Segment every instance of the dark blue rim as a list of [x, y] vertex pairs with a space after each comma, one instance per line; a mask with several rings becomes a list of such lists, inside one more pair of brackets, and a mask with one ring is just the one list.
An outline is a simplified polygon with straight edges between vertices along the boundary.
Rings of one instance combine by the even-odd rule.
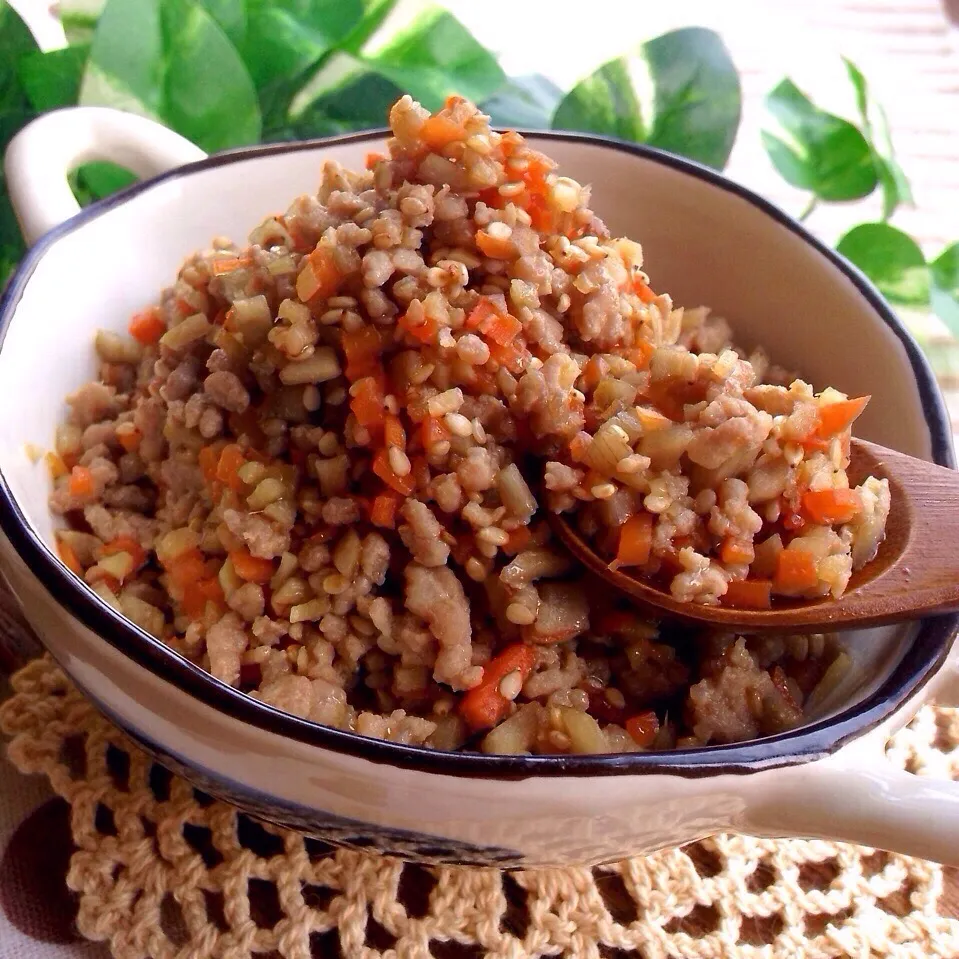
[[[217, 680], [123, 618], [64, 568], [46, 543], [31, 529], [0, 471], [0, 528], [49, 593], [81, 622], [135, 662], [208, 705], [240, 721], [298, 741], [375, 762], [439, 774], [496, 779], [522, 779], [534, 776], [571, 776], [669, 774], [690, 777], [721, 774], [743, 774], [820, 758], [883, 721], [927, 683], [944, 661], [959, 626], [959, 614], [926, 619], [895, 673], [873, 695], [836, 717], [791, 732], [748, 743], [664, 752], [597, 756], [491, 756], [469, 753], [446, 753], [367, 738], [295, 717], [259, 702]], [[949, 468], [955, 465], [949, 421], [935, 378], [921, 350], [869, 280], [848, 261], [813, 237], [803, 226], [764, 199], [709, 168], [647, 146], [592, 135], [531, 131], [528, 135], [549, 140], [588, 143], [624, 152], [695, 177], [746, 201], [804, 240], [849, 279], [883, 322], [900, 340], [911, 364], [930, 431], [934, 461]], [[25, 257], [0, 299], [0, 352], [17, 303], [40, 260], [52, 243], [159, 183], [252, 158], [317, 149], [326, 145], [382, 140], [387, 131], [375, 130], [321, 139], [232, 150], [180, 167], [91, 205], [41, 238]]]

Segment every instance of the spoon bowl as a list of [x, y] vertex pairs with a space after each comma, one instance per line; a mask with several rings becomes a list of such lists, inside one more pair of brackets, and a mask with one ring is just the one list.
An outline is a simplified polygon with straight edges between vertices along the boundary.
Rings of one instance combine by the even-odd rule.
[[959, 473], [863, 440], [851, 440], [850, 480], [872, 475], [889, 480], [891, 505], [884, 538], [874, 559], [852, 575], [845, 594], [838, 599], [826, 597], [809, 600], [775, 597], [771, 609], [751, 609], [720, 605], [707, 605], [678, 600], [657, 586], [622, 569], [610, 570], [608, 560], [597, 553], [563, 514], [548, 514], [553, 531], [576, 558], [613, 588], [628, 596], [632, 601], [665, 616], [748, 633], [765, 633], [863, 628], [900, 622], [959, 609], [959, 558], [955, 549], [959, 532]]

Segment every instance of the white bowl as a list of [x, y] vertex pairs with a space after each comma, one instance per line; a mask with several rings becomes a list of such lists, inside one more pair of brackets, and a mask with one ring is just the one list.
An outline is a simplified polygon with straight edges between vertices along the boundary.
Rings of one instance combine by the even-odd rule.
[[[750, 743], [670, 752], [586, 757], [508, 757], [442, 753], [371, 740], [281, 713], [219, 682], [116, 614], [62, 565], [51, 550], [54, 522], [47, 507], [49, 477], [27, 454], [27, 444], [50, 445], [68, 393], [94, 375], [93, 333], [97, 327], [120, 329], [172, 279], [183, 257], [221, 233], [240, 239], [267, 213], [284, 209], [291, 197], [315, 189], [321, 162], [330, 158], [355, 167], [384, 144], [381, 132], [237, 151], [205, 159], [195, 147], [149, 121], [103, 109], [79, 108], [46, 115], [23, 130], [8, 149], [6, 167], [11, 196], [32, 248], [0, 304], [0, 567], [44, 643], [72, 679], [118, 724], [164, 762], [207, 791], [253, 813], [326, 839], [427, 861], [499, 864], [595, 863], [680, 844], [721, 830], [843, 839], [959, 863], [959, 787], [913, 777], [884, 763], [883, 741], [926, 700], [954, 701], [959, 693], [959, 668], [946, 660], [959, 618], [946, 616], [903, 627], [866, 631], [846, 637], [857, 666], [822, 711], [801, 729]], [[614, 232], [641, 240], [650, 274], [682, 304], [708, 304], [731, 320], [741, 343], [765, 345], [775, 360], [799, 370], [814, 383], [874, 396], [859, 429], [865, 438], [952, 466], [950, 429], [933, 377], [920, 351], [879, 295], [855, 269], [766, 202], [708, 169], [634, 144], [566, 134], [531, 134], [531, 143], [558, 160], [564, 172], [593, 186], [594, 205]], [[143, 175], [169, 171], [78, 214], [64, 175], [77, 161], [113, 158]]]

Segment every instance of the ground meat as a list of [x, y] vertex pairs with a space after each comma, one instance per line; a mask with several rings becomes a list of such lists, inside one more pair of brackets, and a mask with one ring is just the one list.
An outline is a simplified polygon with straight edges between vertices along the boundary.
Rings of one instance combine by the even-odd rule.
[[253, 556], [268, 559], [276, 558], [288, 550], [290, 543], [290, 534], [288, 530], [278, 529], [274, 523], [260, 515], [239, 512], [235, 510], [228, 509], [223, 512], [223, 518], [229, 530], [244, 541]]
[[250, 402], [250, 395], [239, 378], [232, 372], [225, 370], [209, 373], [204, 382], [203, 387], [206, 394], [216, 405], [226, 410], [237, 413], [241, 413], [246, 410]]
[[404, 504], [401, 511], [407, 522], [399, 527], [400, 536], [415, 561], [425, 566], [434, 567], [445, 566], [451, 548], [442, 539], [443, 528], [427, 505], [417, 500], [409, 499]]
[[227, 613], [206, 632], [206, 645], [210, 666], [210, 672], [217, 678], [230, 685], [236, 685], [240, 679], [241, 656], [248, 646], [248, 636], [242, 621], [235, 613]]

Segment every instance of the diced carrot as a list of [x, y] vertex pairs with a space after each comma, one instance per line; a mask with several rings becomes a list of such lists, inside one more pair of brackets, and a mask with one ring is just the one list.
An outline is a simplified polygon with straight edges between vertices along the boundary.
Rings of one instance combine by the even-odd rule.
[[208, 573], [206, 563], [200, 550], [194, 547], [176, 556], [166, 566], [166, 570], [173, 585], [181, 590], [185, 590], [190, 584], [196, 583], [207, 577]]
[[379, 357], [383, 349], [382, 337], [377, 329], [371, 326], [364, 326], [355, 331], [342, 333], [341, 345], [346, 359], [344, 375], [351, 382], [374, 374], [381, 366]]
[[405, 450], [406, 446], [406, 433], [399, 418], [392, 414], [387, 413], [385, 417], [384, 434], [384, 441], [388, 447], [395, 446], [401, 449]]
[[147, 554], [139, 542], [129, 536], [121, 535], [104, 544], [102, 551], [104, 555], [113, 555], [120, 552], [125, 552], [131, 556], [135, 568], [139, 569], [146, 563]]
[[396, 513], [400, 499], [395, 493], [387, 492], [374, 496], [370, 512], [370, 521], [376, 526], [383, 528], [395, 529]]
[[435, 446], [442, 441], [449, 440], [451, 434], [448, 428], [441, 419], [427, 415], [422, 421], [420, 435], [423, 448], [428, 452]]
[[503, 345], [499, 344], [495, 340], [487, 343], [490, 352], [490, 356], [492, 360], [513, 373], [521, 373], [532, 356], [525, 347], [516, 341]]
[[528, 526], [521, 526], [509, 532], [507, 542], [502, 548], [507, 555], [513, 556], [525, 549], [532, 542], [532, 535]]
[[829, 438], [851, 426], [855, 419], [863, 412], [871, 397], [867, 396], [827, 404], [819, 407], [819, 420], [816, 432], [820, 438]]
[[753, 580], [733, 581], [728, 584], [727, 591], [720, 599], [723, 605], [739, 608], [763, 609], [771, 607], [771, 580]]
[[448, 117], [441, 114], [437, 114], [428, 118], [420, 129], [420, 137], [427, 146], [433, 151], [440, 151], [454, 141], [466, 139], [466, 132], [465, 128]]
[[428, 486], [432, 478], [429, 465], [425, 456], [421, 455], [412, 458], [411, 465], [412, 467], [411, 472], [414, 488], [424, 488]]
[[786, 549], [778, 554], [776, 572], [773, 581], [773, 585], [777, 592], [792, 594], [803, 592], [816, 586], [818, 580], [815, 559], [811, 553], [801, 549]]
[[203, 446], [198, 453], [198, 462], [202, 472], [205, 481], [209, 484], [215, 481], [221, 450], [220, 446]]
[[388, 453], [385, 448], [379, 448], [374, 456], [372, 467], [375, 474], [394, 490], [404, 496], [408, 496], [412, 494], [415, 488], [414, 472], [402, 477], [396, 474], [390, 465]]
[[506, 648], [484, 666], [483, 678], [479, 684], [466, 692], [459, 703], [459, 713], [470, 728], [475, 731], [490, 728], [498, 723], [508, 709], [510, 700], [506, 699], [499, 690], [499, 683], [512, 672], [518, 672], [521, 680], [525, 681], [531, 673], [536, 661], [536, 654], [534, 648], [524, 643], [517, 643]]
[[334, 294], [342, 279], [331, 250], [325, 246], [318, 245], [316, 249], [307, 257], [297, 278], [296, 285], [297, 295], [302, 302], [307, 303], [320, 299], [327, 298]]
[[789, 531], [794, 532], [801, 530], [806, 524], [806, 520], [800, 513], [793, 510], [789, 504], [784, 500], [781, 515], [781, 521], [784, 528]]
[[731, 565], [750, 564], [756, 558], [752, 542], [729, 536], [725, 538], [720, 550], [720, 559], [725, 563]]
[[648, 366], [651, 357], [655, 348], [653, 344], [644, 340], [638, 340], [634, 346], [624, 351], [625, 358], [635, 365], [640, 370], [645, 370]]
[[569, 442], [569, 449], [570, 455], [575, 462], [582, 462], [591, 443], [591, 439], [588, 434], [579, 431]]
[[248, 461], [237, 444], [227, 444], [221, 451], [216, 470], [216, 479], [231, 489], [238, 492], [243, 489], [243, 484], [238, 474], [239, 469]]
[[511, 238], [504, 239], [494, 236], [483, 230], [478, 230], [475, 237], [476, 245], [485, 256], [495, 259], [513, 259], [517, 254], [516, 246]]
[[847, 523], [862, 511], [862, 502], [859, 493], [851, 489], [825, 489], [823, 490], [808, 490], [802, 496], [802, 504], [804, 512], [815, 523], [830, 525]]
[[638, 272], [633, 279], [633, 287], [634, 291], [644, 303], [649, 304], [655, 300], [656, 295]]
[[423, 323], [418, 325], [411, 323], [407, 318], [407, 314], [403, 314], [398, 321], [398, 326], [415, 339], [424, 344], [429, 344], [435, 342], [438, 331], [438, 323], [432, 316], [425, 316]]
[[68, 569], [75, 574], [82, 577], [84, 572], [83, 568], [73, 548], [64, 540], [58, 538], [57, 543], [57, 551], [61, 560]]
[[383, 426], [385, 414], [384, 402], [385, 398], [375, 377], [367, 376], [357, 381], [351, 388], [350, 408], [359, 424], [368, 429], [379, 429]]
[[508, 313], [504, 315], [494, 313], [481, 324], [480, 329], [486, 338], [502, 346], [509, 344], [524, 330], [519, 320]]
[[651, 747], [656, 738], [660, 727], [658, 716], [651, 709], [628, 718], [625, 722], [625, 727], [627, 732], [637, 745], [646, 748]]
[[239, 269], [251, 266], [253, 262], [251, 254], [241, 254], [243, 255], [232, 257], [214, 258], [211, 263], [211, 271], [213, 275], [218, 276], [232, 272]]
[[166, 326], [157, 307], [152, 307], [144, 311], [134, 314], [129, 323], [128, 330], [131, 336], [143, 345], [155, 344], [166, 331]]
[[206, 611], [208, 603], [212, 603], [221, 608], [224, 601], [222, 588], [217, 577], [206, 576], [201, 579], [188, 583], [183, 589], [183, 595], [182, 606], [187, 615], [195, 619], [202, 617]]
[[229, 558], [238, 577], [248, 582], [263, 584], [269, 582], [275, 572], [273, 560], [253, 556], [246, 547], [229, 552]]
[[77, 465], [71, 471], [68, 481], [68, 488], [70, 495], [79, 498], [85, 498], [93, 495], [94, 491], [94, 483], [92, 474], [88, 468]]
[[554, 216], [542, 194], [533, 192], [529, 197], [526, 210], [530, 217], [532, 229], [542, 232], [552, 232], [554, 223]]
[[122, 428], [118, 427], [116, 432], [117, 440], [126, 452], [133, 452], [137, 450], [142, 439], [142, 434], [140, 430], [132, 424], [121, 424]]
[[497, 311], [492, 301], [487, 296], [481, 296], [477, 303], [466, 318], [465, 327], [470, 330], [474, 330], [479, 329], [486, 320], [496, 315]]
[[373, 151], [366, 153], [365, 162], [365, 167], [368, 171], [372, 171], [378, 162], [385, 161], [386, 157], [382, 154]]
[[610, 566], [613, 570], [623, 566], [643, 565], [648, 562], [652, 543], [653, 515], [645, 511], [632, 516], [621, 526], [616, 559]]

